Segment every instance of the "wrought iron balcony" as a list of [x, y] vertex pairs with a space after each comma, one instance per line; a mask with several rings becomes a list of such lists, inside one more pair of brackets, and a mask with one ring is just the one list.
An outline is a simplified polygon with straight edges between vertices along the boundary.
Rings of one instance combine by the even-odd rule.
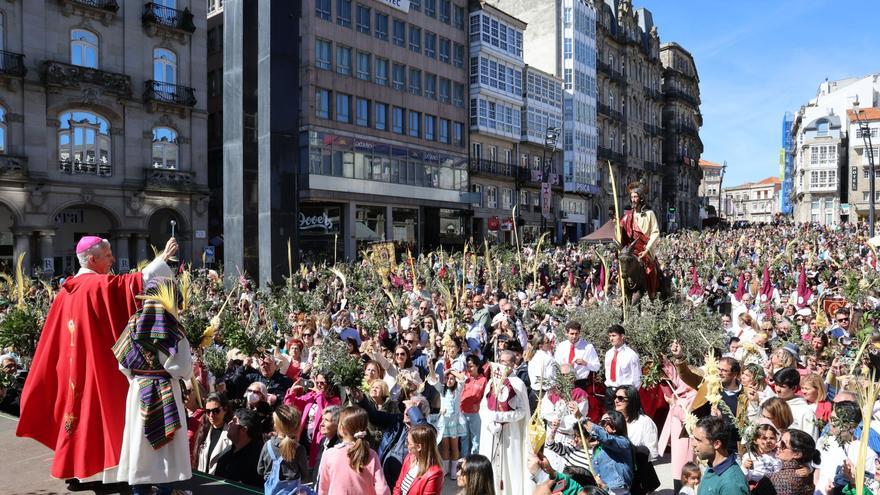
[[28, 175], [27, 170], [27, 158], [25, 157], [6, 155], [0, 155], [0, 180], [7, 180], [26, 179]]
[[132, 85], [130, 77], [124, 74], [119, 74], [86, 67], [79, 66], [53, 61], [45, 61], [43, 69], [43, 74], [45, 85], [66, 88], [80, 89], [82, 84], [94, 85], [103, 88], [105, 94], [111, 94], [129, 99], [132, 95]]
[[469, 173], [474, 174], [485, 174], [513, 178], [517, 172], [516, 169], [517, 165], [490, 160], [474, 158], [471, 158], [469, 162]]
[[661, 135], [663, 131], [661, 127], [653, 125], [648, 123], [644, 123], [643, 125], [645, 132], [646, 132], [652, 135]]
[[23, 77], [27, 71], [24, 65], [24, 55], [16, 53], [0, 50], [0, 75], [6, 75], [16, 77]]
[[93, 9], [106, 11], [114, 13], [118, 12], [119, 6], [116, 0], [61, 0], [68, 3]]
[[162, 168], [151, 168], [144, 168], [145, 187], [149, 189], [189, 190], [193, 187], [194, 177], [195, 173], [191, 172]]
[[611, 114], [611, 110], [609, 105], [599, 102], [598, 104], [597, 102], [597, 107], [598, 113], [603, 115], [610, 116]]
[[167, 28], [193, 33], [196, 28], [193, 22], [194, 15], [186, 8], [179, 10], [156, 3], [152, 2], [147, 2], [144, 6], [142, 17], [142, 22], [146, 25], [155, 25]]
[[644, 92], [648, 95], [648, 97], [653, 99], [658, 100], [663, 98], [663, 95], [659, 90], [645, 86], [643, 88]]
[[599, 71], [604, 73], [610, 75], [611, 71], [612, 71], [611, 66], [609, 63], [604, 61], [598, 58], [597, 63], [597, 67]]
[[194, 107], [197, 101], [195, 97], [193, 88], [154, 80], [148, 80], [145, 84], [144, 100], [159, 103], [190, 107]]
[[110, 177], [112, 171], [110, 163], [100, 163], [93, 161], [86, 161], [65, 159], [59, 161], [59, 170], [63, 173], [75, 175], [94, 175], [104, 177]]
[[667, 97], [675, 98], [680, 99], [694, 106], [699, 106], [699, 103], [696, 98], [689, 94], [684, 92], [677, 89], [669, 89], [664, 92]]

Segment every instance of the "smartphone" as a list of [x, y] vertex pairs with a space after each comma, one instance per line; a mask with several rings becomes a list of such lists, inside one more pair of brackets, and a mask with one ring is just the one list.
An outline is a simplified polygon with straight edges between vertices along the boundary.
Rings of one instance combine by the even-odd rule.
[[557, 481], [556, 482], [553, 486], [551, 493], [554, 494], [561, 493], [566, 489], [567, 485], [567, 480], [568, 479], [564, 478]]

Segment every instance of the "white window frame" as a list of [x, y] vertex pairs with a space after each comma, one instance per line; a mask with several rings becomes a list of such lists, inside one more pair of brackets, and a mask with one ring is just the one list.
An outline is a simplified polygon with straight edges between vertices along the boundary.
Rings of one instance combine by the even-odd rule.
[[157, 127], [152, 129], [152, 167], [158, 169], [179, 169], [179, 158], [178, 133], [174, 129], [167, 127]]
[[[112, 171], [112, 152], [109, 120], [93, 111], [73, 109], [63, 113], [59, 118], [60, 124], [57, 136], [58, 152], [58, 159], [64, 169], [74, 173], [83, 173], [102, 176], [110, 176]], [[67, 143], [62, 142], [66, 137]]]
[[153, 79], [158, 82], [175, 85], [177, 84], [177, 57], [176, 53], [169, 49], [165, 48], [157, 48], [153, 50]]
[[[100, 42], [98, 35], [91, 31], [83, 29], [74, 29], [70, 31], [70, 64], [97, 69], [100, 65], [100, 54], [99, 50]], [[88, 65], [87, 62], [89, 52], [93, 53], [94, 57], [94, 65]], [[76, 58], [80, 57], [82, 63], [77, 63]]]

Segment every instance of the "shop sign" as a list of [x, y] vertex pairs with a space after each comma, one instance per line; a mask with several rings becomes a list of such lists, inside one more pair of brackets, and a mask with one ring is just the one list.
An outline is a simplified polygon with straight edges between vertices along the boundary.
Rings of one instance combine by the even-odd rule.
[[500, 222], [498, 217], [497, 216], [493, 216], [488, 219], [488, 230], [493, 231], [498, 231], [500, 227]]
[[300, 230], [322, 230], [325, 232], [329, 232], [333, 230], [333, 223], [326, 211], [319, 215], [307, 216], [301, 212], [299, 214], [299, 226]]
[[508, 231], [512, 230], [513, 226], [513, 222], [512, 218], [508, 217], [505, 217], [501, 222], [501, 230], [504, 231]]
[[379, 2], [397, 10], [401, 11], [408, 14], [410, 7], [410, 0], [378, 0]]

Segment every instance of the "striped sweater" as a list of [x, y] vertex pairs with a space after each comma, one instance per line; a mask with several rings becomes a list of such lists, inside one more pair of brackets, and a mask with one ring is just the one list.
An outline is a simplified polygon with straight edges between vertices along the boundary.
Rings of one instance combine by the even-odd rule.
[[563, 444], [563, 443], [556, 442], [545, 444], [545, 447], [557, 454], [564, 459], [567, 465], [579, 467], [591, 472], [591, 459], [583, 449]]

